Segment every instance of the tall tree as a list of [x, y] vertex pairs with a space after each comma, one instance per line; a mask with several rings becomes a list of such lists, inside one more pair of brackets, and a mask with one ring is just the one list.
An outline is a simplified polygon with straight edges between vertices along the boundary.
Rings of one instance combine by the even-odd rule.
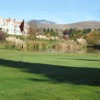
[[46, 33], [46, 29], [44, 28], [43, 27], [43, 32]]
[[48, 27], [47, 32], [47, 33], [51, 31], [50, 30]]
[[29, 25], [29, 29], [28, 33], [31, 37], [35, 38], [36, 36], [36, 34], [38, 30], [37, 24], [35, 23], [31, 23], [30, 21]]

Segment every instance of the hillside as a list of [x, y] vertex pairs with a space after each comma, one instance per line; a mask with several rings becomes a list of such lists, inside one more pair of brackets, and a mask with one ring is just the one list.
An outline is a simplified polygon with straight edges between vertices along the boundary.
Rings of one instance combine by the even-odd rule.
[[60, 29], [64, 30], [65, 29], [73, 28], [80, 29], [84, 29], [91, 28], [92, 30], [95, 29], [99, 29], [100, 27], [100, 21], [86, 21], [74, 23], [68, 24], [57, 24], [54, 22], [49, 21], [45, 20], [32, 20], [28, 22], [30, 23], [34, 23], [40, 28], [47, 28]]
[[66, 24], [65, 27], [67, 28], [71, 28], [82, 29], [91, 28], [92, 30], [95, 29], [99, 29], [100, 27], [100, 22], [98, 21], [82, 21], [84, 22], [79, 22], [70, 24]]
[[57, 24], [54, 22], [43, 19], [39, 20], [33, 20], [29, 21], [39, 25], [40, 24]]
[[65, 28], [67, 27], [62, 24], [57, 24], [54, 22], [46, 20], [32, 20], [27, 23], [31, 24], [35, 24], [39, 27], [37, 28], [46, 28], [47, 30], [47, 28], [60, 29], [67, 29]]

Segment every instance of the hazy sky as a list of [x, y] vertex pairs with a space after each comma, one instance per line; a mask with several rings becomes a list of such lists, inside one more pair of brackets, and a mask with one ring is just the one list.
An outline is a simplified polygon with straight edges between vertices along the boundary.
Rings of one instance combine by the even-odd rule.
[[1, 0], [0, 3], [0, 16], [4, 17], [5, 18], [9, 18], [9, 17], [18, 19], [19, 20], [25, 19], [26, 21], [34, 19], [44, 19], [52, 21], [56, 21], [54, 22], [61, 24], [68, 23], [72, 23], [82, 21], [93, 20], [100, 21], [100, 0]]

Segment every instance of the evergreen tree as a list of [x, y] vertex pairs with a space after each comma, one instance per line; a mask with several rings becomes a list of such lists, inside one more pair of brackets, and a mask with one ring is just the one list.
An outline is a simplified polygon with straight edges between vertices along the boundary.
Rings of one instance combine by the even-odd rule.
[[53, 32], [53, 29], [51, 27], [51, 32]]
[[47, 33], [51, 32], [50, 31], [49, 27], [47, 30]]
[[46, 29], [44, 27], [43, 32], [46, 33]]

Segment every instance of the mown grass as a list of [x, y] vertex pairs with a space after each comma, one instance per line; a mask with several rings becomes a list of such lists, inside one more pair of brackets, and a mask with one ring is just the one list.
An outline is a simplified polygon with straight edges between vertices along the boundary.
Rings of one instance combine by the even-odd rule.
[[100, 55], [98, 54], [61, 54], [55, 53], [57, 54], [44, 53], [40, 53], [26, 52], [22, 53], [21, 51], [14, 51], [1, 49], [0, 52], [0, 100], [99, 100], [100, 98]]

